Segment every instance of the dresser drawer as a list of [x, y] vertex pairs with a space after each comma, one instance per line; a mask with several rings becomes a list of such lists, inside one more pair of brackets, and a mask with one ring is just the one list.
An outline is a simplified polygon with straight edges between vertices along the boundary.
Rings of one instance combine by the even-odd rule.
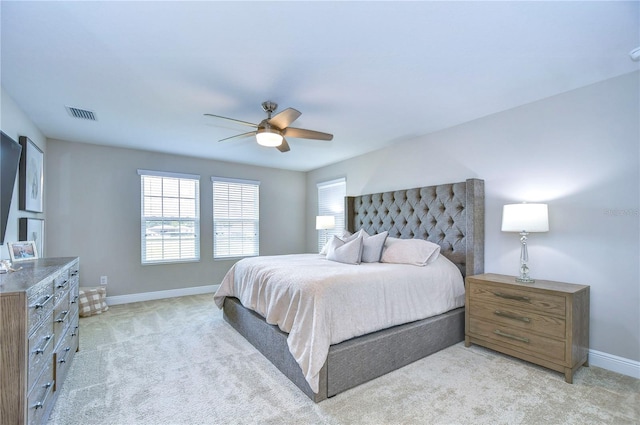
[[541, 313], [552, 314], [563, 317], [565, 316], [566, 309], [565, 304], [565, 297], [546, 293], [539, 293], [502, 285], [482, 284], [471, 282], [469, 289], [469, 297], [471, 301], [487, 302], [498, 303], [502, 305], [537, 311]]
[[46, 320], [29, 339], [28, 345], [29, 349], [28, 366], [28, 384], [27, 389], [30, 390], [36, 382], [37, 378], [41, 375], [43, 368], [50, 367], [53, 359], [54, 344], [53, 325], [52, 320]]
[[28, 334], [31, 334], [37, 327], [51, 312], [54, 306], [53, 286], [53, 282], [52, 280], [40, 285], [39, 285], [37, 289], [28, 295], [27, 303], [28, 307], [28, 320], [29, 326]]
[[57, 346], [63, 339], [67, 329], [73, 316], [69, 306], [68, 297], [67, 293], [67, 298], [63, 299], [54, 310], [53, 317], [53, 321], [54, 333], [56, 336], [55, 345]]
[[[57, 385], [61, 385], [66, 376], [72, 359], [78, 347], [79, 338], [78, 337], [78, 323], [76, 322], [70, 325], [67, 333], [66, 333], [62, 342], [59, 346], [54, 356], [55, 368], [55, 374]], [[55, 390], [58, 390], [57, 386]]]
[[560, 361], [564, 361], [565, 357], [565, 343], [564, 341], [525, 332], [519, 329], [497, 324], [472, 317], [470, 317], [470, 327], [469, 331], [471, 335], [487, 339], [505, 344], [518, 351], [525, 351], [534, 355], [537, 354], [541, 357]]
[[27, 420], [28, 424], [39, 424], [43, 422], [43, 418], [44, 412], [48, 410], [49, 404], [53, 402], [54, 383], [53, 372], [53, 365], [49, 365], [40, 376], [35, 385], [29, 393], [27, 400]]
[[70, 286], [69, 273], [68, 269], [60, 273], [61, 274], [54, 279], [54, 304], [57, 304], [62, 299], [68, 296]]
[[527, 332], [533, 332], [561, 339], [565, 338], [566, 328], [566, 321], [564, 318], [542, 314], [534, 311], [513, 307], [498, 303], [479, 303], [472, 297], [470, 301], [469, 312], [470, 316], [480, 319], [491, 321], [501, 325], [519, 329]]

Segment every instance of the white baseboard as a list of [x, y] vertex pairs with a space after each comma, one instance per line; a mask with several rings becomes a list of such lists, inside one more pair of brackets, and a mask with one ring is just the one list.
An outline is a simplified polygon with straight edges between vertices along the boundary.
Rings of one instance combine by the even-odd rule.
[[218, 289], [219, 285], [204, 285], [206, 286], [201, 286], [168, 290], [149, 292], [134, 294], [115, 296], [107, 296], [106, 301], [108, 305], [115, 305], [154, 300], [177, 297], [192, 295], [206, 294], [208, 293], [213, 294]]
[[640, 380], [640, 362], [591, 349], [589, 351], [589, 365], [599, 367], [618, 373], [633, 377]]
[[[193, 287], [134, 294], [106, 297], [107, 305], [115, 305], [146, 301], [176, 297], [211, 293], [212, 294], [218, 289], [219, 285], [208, 285]], [[589, 352], [589, 364], [598, 367], [629, 376], [640, 379], [640, 362], [591, 349]]]

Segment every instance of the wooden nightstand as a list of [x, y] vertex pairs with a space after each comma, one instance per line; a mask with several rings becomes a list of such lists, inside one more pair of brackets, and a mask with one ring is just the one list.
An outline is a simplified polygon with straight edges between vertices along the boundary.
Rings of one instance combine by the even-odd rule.
[[581, 365], [588, 366], [589, 332], [589, 286], [541, 280], [537, 280], [533, 283], [521, 283], [515, 281], [515, 277], [495, 274], [483, 274], [466, 277], [465, 346], [469, 347], [473, 343], [564, 373], [566, 383], [572, 383], [574, 373]]

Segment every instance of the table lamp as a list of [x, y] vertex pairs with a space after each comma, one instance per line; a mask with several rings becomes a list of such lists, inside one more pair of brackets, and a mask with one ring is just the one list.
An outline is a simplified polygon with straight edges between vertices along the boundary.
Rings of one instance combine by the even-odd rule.
[[519, 282], [532, 283], [536, 281], [530, 278], [529, 274], [527, 244], [527, 237], [529, 233], [536, 232], [546, 232], [549, 230], [548, 217], [548, 208], [547, 204], [536, 204], [523, 203], [503, 205], [502, 226], [501, 230], [505, 232], [519, 232], [521, 236], [520, 274], [515, 280]]

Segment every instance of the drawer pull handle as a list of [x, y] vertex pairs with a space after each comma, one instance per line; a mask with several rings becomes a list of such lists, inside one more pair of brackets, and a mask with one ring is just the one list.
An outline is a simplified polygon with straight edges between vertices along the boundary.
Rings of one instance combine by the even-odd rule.
[[69, 311], [62, 311], [60, 315], [55, 321], [57, 323], [63, 323], [66, 319], [67, 314], [68, 316]]
[[498, 316], [507, 318], [524, 322], [526, 323], [530, 323], [530, 318], [526, 317], [519, 316], [497, 310], [493, 313]]
[[530, 298], [525, 296], [520, 296], [507, 294], [499, 292], [494, 292], [494, 296], [495, 295], [502, 298], [520, 301], [530, 302]]
[[53, 335], [48, 335], [43, 338], [45, 341], [42, 345], [41, 347], [35, 349], [33, 353], [37, 355], [42, 354], [45, 352], [48, 346], [53, 339]]
[[75, 295], [71, 302], [69, 303], [71, 304], [75, 304], [77, 301], [79, 297], [78, 295]]
[[53, 382], [48, 382], [42, 386], [47, 389], [41, 401], [36, 402], [33, 406], [34, 410], [35, 409], [43, 408], [46, 400], [48, 397], [53, 387]]
[[46, 295], [42, 300], [31, 306], [31, 308], [38, 309], [43, 308], [53, 297], [50, 295]]
[[65, 287], [67, 285], [68, 281], [69, 280], [66, 280], [56, 286], [56, 288], [60, 289]]
[[529, 339], [528, 338], [516, 336], [511, 334], [505, 333], [497, 329], [493, 332], [498, 335], [520, 341], [525, 343], [529, 343]]

